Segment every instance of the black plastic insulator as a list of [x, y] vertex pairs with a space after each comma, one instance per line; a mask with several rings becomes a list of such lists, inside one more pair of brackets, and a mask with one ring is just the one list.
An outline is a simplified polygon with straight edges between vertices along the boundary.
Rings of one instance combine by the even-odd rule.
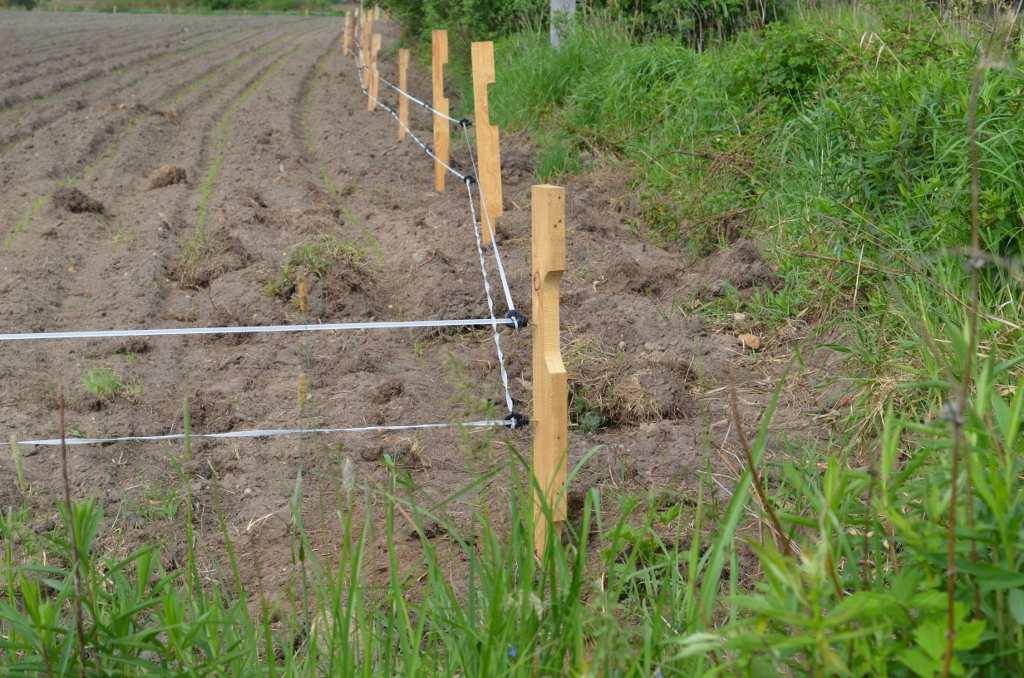
[[528, 326], [528, 318], [518, 310], [509, 310], [506, 315], [505, 318], [513, 321], [513, 327], [518, 330], [522, 330]]
[[510, 413], [505, 419], [509, 428], [515, 430], [528, 427], [530, 423], [529, 417], [527, 415], [512, 411], [514, 412]]
[[463, 118], [458, 121], [459, 126], [464, 128], [468, 128], [474, 126], [471, 120], [467, 118]]
[[475, 176], [471, 175], [466, 175], [464, 179], [465, 183], [469, 185], [473, 185], [477, 183], [477, 180]]

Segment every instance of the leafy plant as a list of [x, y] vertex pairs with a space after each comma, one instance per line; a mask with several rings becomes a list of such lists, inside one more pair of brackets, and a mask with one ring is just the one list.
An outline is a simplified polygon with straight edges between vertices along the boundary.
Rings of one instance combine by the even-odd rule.
[[268, 295], [283, 298], [290, 298], [296, 291], [299, 281], [308, 276], [319, 279], [326, 277], [334, 266], [344, 264], [351, 266], [359, 266], [366, 260], [366, 253], [355, 241], [342, 240], [330, 234], [324, 234], [313, 240], [295, 245], [288, 253], [278, 273], [265, 283], [264, 290]]
[[108, 400], [125, 391], [126, 387], [119, 374], [108, 368], [91, 368], [82, 375], [81, 382], [86, 391], [99, 400]]

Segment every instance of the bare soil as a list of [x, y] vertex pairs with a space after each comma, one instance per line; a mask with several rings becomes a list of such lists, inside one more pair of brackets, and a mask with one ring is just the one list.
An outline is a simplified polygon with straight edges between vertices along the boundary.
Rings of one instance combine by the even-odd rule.
[[[5, 332], [292, 323], [326, 321], [484, 317], [487, 310], [464, 188], [454, 181], [443, 195], [433, 191], [433, 165], [412, 142], [400, 142], [391, 116], [367, 112], [354, 67], [338, 50], [341, 21], [319, 18], [121, 16], [5, 14], [3, 32], [16, 42], [0, 51], [3, 79], [20, 83], [0, 140], [0, 326]], [[790, 341], [807, 333], [803, 326], [756, 354], [736, 338], [758, 328], [749, 320], [711, 327], [693, 312], [695, 302], [720, 294], [726, 282], [746, 295], [775, 281], [753, 243], [742, 241], [703, 260], [637, 236], [634, 197], [617, 173], [600, 169], [568, 183], [568, 268], [563, 287], [564, 351], [573, 376], [572, 464], [593, 450], [572, 491], [598, 486], [612, 493], [663, 490], [689, 497], [700, 474], [710, 467], [723, 493], [738, 470], [735, 435], [726, 400], [729, 372], [735, 373], [746, 427], [753, 427], [772, 391]], [[5, 343], [0, 358], [0, 429], [6, 439], [55, 438], [58, 399], [64, 394], [71, 434], [102, 437], [181, 432], [186, 400], [196, 433], [269, 428], [462, 421], [503, 414], [493, 340], [489, 331], [392, 332]], [[212, 578], [226, 577], [218, 515], [224, 515], [247, 582], [283, 592], [292, 578], [289, 502], [301, 471], [304, 491], [303, 516], [315, 550], [330, 561], [339, 534], [333, 508], [349, 458], [358, 481], [383, 482], [385, 453], [409, 476], [419, 500], [441, 499], [509, 460], [510, 450], [529, 456], [529, 431], [488, 430], [196, 442], [187, 460], [179, 444], [123, 444], [70, 448], [70, 471], [75, 497], [93, 496], [106, 508], [108, 546], [128, 549], [149, 538], [164, 542], [168, 568], [182, 560], [181, 502], [190, 488], [204, 571]], [[523, 139], [503, 139], [506, 210], [497, 230], [516, 303], [529, 315], [531, 148]], [[0, 508], [28, 504], [41, 529], [52, 526], [61, 492], [56, 448], [22, 448], [29, 492], [17, 488], [11, 458], [0, 458]], [[502, 334], [518, 410], [530, 411], [530, 329]], [[506, 472], [447, 508], [451, 520], [464, 525], [476, 510], [498, 513], [513, 480]], [[823, 428], [814, 392], [787, 391], [780, 427], [796, 435], [818, 436]], [[85, 389], [83, 375], [94, 368], [112, 369], [122, 381], [115, 395], [101, 398]], [[60, 198], [71, 187], [103, 206], [101, 210], [62, 209]], [[67, 72], [27, 57], [17, 46], [34, 45], [69, 64]], [[430, 117], [413, 108], [414, 129], [429, 139]], [[295, 254], [305, 244], [327, 258], [323, 266]], [[421, 96], [430, 94], [426, 73], [416, 73], [412, 85]], [[136, 29], [142, 32], [122, 49], [107, 44]], [[174, 181], [152, 181], [165, 165], [175, 167]], [[374, 542], [369, 572], [386, 568]], [[455, 161], [468, 167], [466, 148], [457, 145]]]

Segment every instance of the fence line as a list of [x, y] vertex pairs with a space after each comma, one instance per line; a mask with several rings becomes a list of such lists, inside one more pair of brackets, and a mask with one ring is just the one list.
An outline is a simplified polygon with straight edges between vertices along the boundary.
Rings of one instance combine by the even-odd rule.
[[[515, 412], [499, 328], [506, 325], [521, 330], [528, 321], [516, 309], [495, 235], [495, 230], [476, 176], [464, 174], [442, 160], [406, 125], [398, 114], [374, 94], [364, 78], [365, 65], [361, 46], [366, 40], [356, 42], [356, 68], [361, 88], [374, 106], [379, 106], [391, 114], [426, 154], [463, 182], [466, 187], [469, 209], [488, 308], [489, 318], [332, 323], [288, 325], [207, 327], [11, 333], [0, 334], [0, 342], [108, 339], [112, 338], [247, 334], [467, 327], [491, 327], [499, 365], [500, 378], [508, 416], [504, 419], [492, 419], [457, 423], [453, 422], [342, 427], [260, 429], [213, 433], [174, 433], [158, 435], [24, 440], [0, 445], [49, 446], [69, 445], [76, 446], [137, 442], [173, 441], [195, 438], [199, 439], [270, 438], [299, 435], [502, 427], [513, 429], [528, 425], [528, 418]], [[504, 318], [497, 317], [484, 250], [484, 240], [473, 194], [472, 184], [476, 184], [484, 222], [508, 311]], [[380, 76], [374, 62], [373, 75], [397, 93], [429, 111], [435, 116], [459, 125], [466, 135], [467, 145], [475, 173], [479, 171], [474, 147], [469, 142], [467, 129], [473, 124], [469, 119], [457, 119], [444, 113]]]
[[[369, 69], [361, 60], [362, 52], [356, 47], [356, 65], [362, 92], [392, 116], [405, 130], [417, 145], [430, 157], [446, 168], [452, 174], [468, 185], [476, 184], [480, 204], [484, 206], [484, 198], [479, 184], [478, 164], [473, 145], [468, 137], [468, 125], [462, 125], [467, 147], [474, 170], [474, 175], [466, 175], [454, 169], [437, 157], [426, 143], [421, 140], [401, 119], [394, 109], [370, 93], [363, 77], [363, 72]], [[496, 236], [496, 230], [487, 209], [480, 209], [488, 233], [494, 260], [500, 279], [506, 305], [510, 313], [517, 311], [511, 292]], [[471, 211], [475, 211], [471, 192], [469, 196]], [[456, 120], [437, 111], [436, 115], [452, 120]], [[378, 72], [378, 78], [384, 79]], [[474, 217], [474, 224], [478, 220]]]
[[[478, 197], [482, 206], [481, 212], [491, 236], [490, 240], [496, 265], [501, 281], [507, 304], [510, 311], [515, 311], [515, 307], [501, 256], [496, 234], [496, 229], [486, 208], [482, 191], [478, 180], [476, 184]], [[472, 150], [467, 127], [463, 127], [466, 144], [470, 149], [470, 156], [475, 175], [479, 177], [479, 169], [476, 157]], [[472, 205], [472, 194], [469, 199]]]
[[[471, 185], [477, 184], [481, 205], [481, 210], [491, 237], [489, 239], [493, 252], [508, 310], [506, 317], [518, 329], [525, 325], [525, 317], [516, 310], [495, 235], [494, 228], [483, 202], [483, 197], [476, 177], [462, 174], [449, 167], [449, 171], [460, 178], [466, 186], [471, 220], [473, 225], [485, 294], [491, 319], [497, 322], [489, 275], [485, 260], [482, 237]], [[428, 156], [447, 167], [409, 127], [394, 110], [373, 94], [363, 76], [364, 72], [372, 69], [375, 77], [380, 78], [379, 71], [375, 65], [367, 66], [363, 59], [362, 50], [357, 46], [355, 65], [362, 91], [373, 103], [387, 111]], [[504, 393], [505, 404], [510, 415], [515, 411], [505, 357], [497, 324], [492, 327], [501, 383]], [[478, 166], [472, 147], [466, 139], [473, 167]], [[463, 125], [463, 131], [467, 130], [469, 126]]]
[[[561, 353], [560, 310], [560, 286], [566, 266], [565, 189], [557, 186], [534, 185], [531, 194], [531, 312], [535, 314], [532, 347], [532, 389], [534, 418], [531, 469], [536, 489], [534, 505], [534, 543], [538, 557], [543, 558], [553, 532], [556, 537], [567, 519], [568, 445], [568, 376]], [[508, 318], [526, 321], [515, 309], [495, 234], [495, 222], [502, 213], [501, 194], [500, 147], [497, 128], [490, 124], [487, 86], [495, 81], [493, 43], [472, 43], [474, 100], [477, 122], [477, 151], [481, 154], [480, 163], [468, 138], [468, 124], [461, 122], [473, 165], [474, 177], [465, 180], [488, 303], [492, 303], [482, 246], [493, 245], [495, 261], [509, 308]], [[447, 31], [433, 31], [433, 101], [447, 110], [447, 100], [444, 96], [443, 69], [448, 59]], [[374, 80], [368, 93], [368, 111], [379, 105], [388, 109], [407, 133], [408, 102], [400, 99], [401, 115], [397, 115], [377, 99], [380, 78], [376, 48], [371, 55]], [[360, 83], [364, 85], [361, 60], [370, 44], [380, 46], [380, 34], [372, 34], [372, 15], [365, 17], [359, 10], [362, 50], [357, 50], [356, 60]], [[455, 122], [454, 118], [428, 105], [434, 116], [434, 140], [444, 158], [448, 158], [449, 126], [442, 121]], [[445, 164], [421, 142], [421, 147], [435, 159], [435, 189], [444, 191]], [[488, 241], [482, 244], [473, 196], [472, 184], [476, 183]], [[407, 50], [399, 54], [399, 71], [401, 84], [406, 86]], [[495, 329], [495, 338], [507, 396], [508, 389], [499, 338]], [[346, 20], [345, 56], [349, 55], [348, 36], [358, 22]], [[424, 105], [420, 100], [384, 79], [399, 95]]]
[[[469, 197], [471, 219], [473, 224], [476, 244], [490, 316], [493, 321], [495, 319], [494, 304], [492, 296], [489, 277], [486, 270], [486, 265], [479, 225], [477, 220], [469, 182], [467, 181], [466, 186]], [[493, 325], [493, 336], [499, 363], [500, 377], [502, 382], [507, 408], [510, 414], [513, 412], [513, 401], [511, 396], [508, 376], [501, 344], [501, 340], [496, 325]]]
[[[511, 415], [514, 411], [514, 404], [501, 336], [498, 329], [494, 298], [490, 289], [490, 279], [484, 257], [482, 239], [480, 235], [480, 221], [473, 198], [472, 184], [477, 184], [477, 195], [480, 200], [480, 212], [485, 220], [490, 236], [490, 244], [492, 248], [508, 311], [506, 319], [511, 321], [516, 329], [525, 324], [525, 317], [516, 310], [498, 243], [494, 226], [483, 204], [483, 197], [475, 176], [467, 176], [450, 168], [453, 174], [461, 178], [466, 187], [466, 194], [469, 201], [470, 220], [472, 220], [477, 252], [480, 262], [480, 272], [483, 279], [483, 290], [490, 316], [496, 323], [493, 327], [495, 350], [498, 355], [498, 367], [505, 398], [505, 405]], [[429, 156], [446, 167], [448, 166], [439, 160], [391, 107], [372, 94], [363, 76], [368, 67], [362, 59], [362, 50], [356, 47], [355, 60], [355, 70], [358, 75], [360, 89], [381, 108], [388, 112], [421, 148]], [[472, 163], [475, 171], [478, 166], [468, 135], [468, 125], [462, 125], [463, 132], [467, 134], [466, 141]], [[383, 79], [375, 68], [375, 77]]]
[[391, 82], [383, 76], [378, 74], [381, 81], [387, 86], [410, 101], [429, 111], [434, 115], [454, 124], [464, 127], [472, 126], [472, 121], [467, 118], [457, 119], [449, 115], [438, 110], [428, 103], [418, 98]]
[[360, 84], [362, 92], [372, 101], [378, 106], [388, 112], [406, 131], [415, 143], [430, 157], [440, 164], [450, 173], [461, 181], [466, 181], [469, 176], [460, 172], [439, 158], [428, 145], [424, 142], [406, 125], [402, 121], [397, 113], [391, 107], [369, 92], [369, 90], [362, 76], [362, 71], [368, 68], [364, 65], [358, 65], [357, 68], [360, 73]]

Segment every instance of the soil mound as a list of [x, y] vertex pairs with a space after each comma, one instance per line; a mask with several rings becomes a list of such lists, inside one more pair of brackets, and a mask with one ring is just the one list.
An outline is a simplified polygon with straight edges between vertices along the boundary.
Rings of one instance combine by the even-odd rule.
[[105, 208], [102, 203], [88, 196], [79, 190], [75, 188], [64, 187], [57, 190], [53, 196], [53, 201], [56, 207], [74, 213], [88, 213], [105, 214]]
[[162, 165], [150, 175], [149, 188], [153, 190], [176, 184], [187, 182], [187, 173], [183, 168], [172, 165]]

